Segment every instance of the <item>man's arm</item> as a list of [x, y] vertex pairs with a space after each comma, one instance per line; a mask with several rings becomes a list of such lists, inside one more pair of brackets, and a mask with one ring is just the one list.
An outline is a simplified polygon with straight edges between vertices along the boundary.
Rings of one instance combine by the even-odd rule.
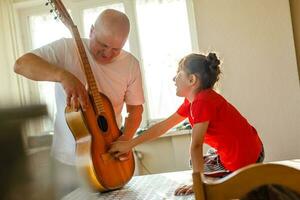
[[14, 67], [14, 71], [18, 74], [22, 75], [27, 78], [37, 81], [45, 81], [60, 82], [65, 90], [67, 97], [67, 105], [72, 106], [76, 109], [79, 109], [79, 102], [84, 110], [86, 108], [88, 96], [84, 86], [74, 75], [63, 68], [64, 67], [57, 66], [48, 62], [40, 57], [32, 53], [27, 53], [19, 58], [15, 63]]
[[27, 78], [32, 80], [39, 81], [46, 81], [61, 82], [64, 75], [63, 74], [68, 72], [62, 68], [57, 66], [50, 63], [38, 56], [32, 53], [27, 53], [16, 60], [14, 67], [14, 71], [18, 74], [22, 75]]
[[125, 119], [125, 121], [123, 135], [118, 139], [123, 140], [128, 140], [132, 139], [142, 120], [143, 106], [141, 105], [126, 105], [128, 115]]

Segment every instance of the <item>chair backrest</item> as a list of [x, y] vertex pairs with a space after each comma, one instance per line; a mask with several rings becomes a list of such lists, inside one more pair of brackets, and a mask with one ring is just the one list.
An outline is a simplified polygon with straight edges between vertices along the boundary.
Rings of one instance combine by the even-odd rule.
[[193, 176], [194, 191], [196, 200], [218, 200], [237, 199], [241, 198], [251, 191], [261, 186], [265, 185], [274, 184], [284, 186], [300, 194], [300, 170], [288, 166], [277, 164], [265, 163], [267, 164], [256, 164], [250, 165], [239, 170], [231, 174], [224, 178], [211, 182], [207, 182], [201, 178], [201, 173], [194, 173]]

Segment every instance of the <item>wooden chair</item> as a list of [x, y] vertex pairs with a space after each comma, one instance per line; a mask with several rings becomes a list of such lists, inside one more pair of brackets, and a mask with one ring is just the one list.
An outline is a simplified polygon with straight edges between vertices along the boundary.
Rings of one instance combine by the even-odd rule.
[[269, 163], [267, 164], [256, 164], [250, 165], [239, 170], [231, 174], [224, 178], [213, 181], [208, 182], [204, 180], [203, 181], [200, 173], [193, 173], [193, 184], [195, 196], [196, 200], [220, 200], [237, 199], [241, 198], [254, 189], [264, 185], [274, 184], [284, 186], [291, 190], [300, 194], [300, 170], [285, 165], [277, 164], [273, 164]]

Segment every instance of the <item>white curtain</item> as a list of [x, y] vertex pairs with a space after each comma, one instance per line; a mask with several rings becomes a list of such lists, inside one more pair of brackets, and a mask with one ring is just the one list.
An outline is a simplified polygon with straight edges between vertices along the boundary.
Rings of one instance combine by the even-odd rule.
[[1, 26], [0, 37], [0, 82], [1, 80], [0, 89], [0, 106], [2, 107], [10, 105], [20, 105], [22, 101], [22, 97], [20, 95], [20, 91], [19, 84], [17, 76], [13, 73], [13, 65], [16, 58], [19, 54], [19, 42], [17, 38], [16, 30], [16, 26], [14, 18], [13, 5], [12, 0], [0, 0], [0, 22]]
[[[19, 76], [14, 73], [13, 68], [14, 64], [16, 60], [23, 52], [22, 44], [20, 34], [19, 27], [15, 12], [13, 5], [13, 0], [0, 0], [0, 22], [1, 26], [0, 37], [0, 107], [3, 108], [11, 106], [21, 106], [35, 104], [39, 103], [38, 93], [36, 92], [37, 86], [33, 82]], [[26, 129], [25, 135], [34, 135], [40, 133], [41, 127], [40, 120], [26, 124]]]

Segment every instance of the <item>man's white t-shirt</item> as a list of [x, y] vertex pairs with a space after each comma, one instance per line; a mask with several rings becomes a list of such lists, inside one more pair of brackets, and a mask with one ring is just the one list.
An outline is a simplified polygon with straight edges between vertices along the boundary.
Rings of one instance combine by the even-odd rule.
[[[121, 113], [124, 103], [131, 105], [140, 105], [144, 103], [144, 97], [142, 85], [142, 81], [140, 68], [138, 60], [131, 54], [123, 50], [121, 52], [111, 63], [103, 65], [96, 62], [89, 50], [89, 39], [83, 39], [84, 47], [100, 92], [104, 93], [110, 100], [113, 106], [118, 125], [120, 126], [122, 118], [121, 117]], [[66, 105], [66, 95], [60, 83], [55, 83], [55, 94], [57, 109], [54, 125], [54, 133], [51, 154], [58, 160], [66, 164], [75, 165], [75, 140], [66, 123], [64, 112]], [[72, 38], [63, 38], [33, 51], [31, 52], [41, 57], [51, 63], [64, 68], [73, 74], [85, 85], [86, 85], [85, 77], [80, 64], [75, 45]]]

